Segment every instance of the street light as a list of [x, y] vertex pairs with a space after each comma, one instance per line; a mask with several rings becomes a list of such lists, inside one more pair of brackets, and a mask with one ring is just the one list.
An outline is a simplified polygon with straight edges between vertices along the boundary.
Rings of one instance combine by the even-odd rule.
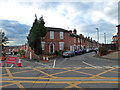
[[98, 45], [99, 43], [99, 28], [96, 28], [97, 32], [98, 40]]

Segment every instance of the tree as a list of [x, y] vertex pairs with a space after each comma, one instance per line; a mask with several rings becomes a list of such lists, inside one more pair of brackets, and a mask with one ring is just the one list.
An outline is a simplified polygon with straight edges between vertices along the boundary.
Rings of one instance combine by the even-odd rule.
[[4, 46], [4, 45], [8, 43], [7, 40], [8, 42], [8, 37], [6, 37], [4, 32], [0, 32], [2, 33], [2, 50]]
[[27, 39], [28, 39], [28, 43], [31, 48], [35, 53], [35, 54], [39, 55], [42, 54], [41, 40], [41, 37], [45, 37], [47, 33], [47, 30], [44, 24], [45, 24], [43, 17], [43, 16], [39, 18], [41, 19], [38, 20], [36, 15], [35, 14], [35, 19], [33, 23], [33, 26], [32, 26], [28, 36]]

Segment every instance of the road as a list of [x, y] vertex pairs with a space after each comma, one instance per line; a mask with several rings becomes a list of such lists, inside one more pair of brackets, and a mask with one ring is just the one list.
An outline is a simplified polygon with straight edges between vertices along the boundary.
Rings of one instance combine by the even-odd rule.
[[[68, 58], [60, 58], [56, 59], [56, 62], [54, 62], [55, 59], [50, 61], [49, 63], [41, 62], [34, 63], [34, 62], [27, 61], [23, 61], [25, 66], [23, 67], [13, 67], [15, 68], [6, 67], [0, 68], [2, 69], [2, 73], [0, 75], [2, 76], [2, 80], [0, 81], [2, 84], [0, 87], [4, 89], [3, 90], [7, 88], [20, 88], [24, 90], [27, 89], [33, 88], [50, 89], [50, 88], [55, 89], [62, 89], [66, 88], [67, 89], [74, 88], [82, 90], [99, 90], [96, 88], [99, 88], [101, 90], [106, 90], [105, 87], [108, 90], [113, 90], [114, 87], [116, 89], [114, 90], [118, 90], [120, 81], [119, 80], [120, 78], [119, 73], [120, 67], [118, 67], [118, 63], [119, 62], [115, 61], [106, 60], [94, 57], [92, 56], [96, 53], [93, 52], [91, 53], [89, 53]], [[29, 65], [31, 64], [35, 67], [30, 67]], [[54, 69], [53, 66], [53, 62], [54, 64]], [[28, 62], [28, 66], [27, 65]]]
[[99, 58], [93, 57], [95, 54], [94, 52], [90, 52], [92, 53], [88, 53], [81, 55], [80, 55], [73, 57], [67, 58], [63, 58], [57, 59], [56, 65], [54, 66], [59, 67], [67, 67], [65, 68], [72, 67], [118, 67], [118, 62], [117, 61], [113, 61]]

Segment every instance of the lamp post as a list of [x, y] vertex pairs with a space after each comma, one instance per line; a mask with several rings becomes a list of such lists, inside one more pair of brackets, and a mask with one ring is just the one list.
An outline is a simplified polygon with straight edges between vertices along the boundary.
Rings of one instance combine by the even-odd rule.
[[98, 40], [98, 45], [99, 43], [99, 28], [96, 28], [97, 32]]

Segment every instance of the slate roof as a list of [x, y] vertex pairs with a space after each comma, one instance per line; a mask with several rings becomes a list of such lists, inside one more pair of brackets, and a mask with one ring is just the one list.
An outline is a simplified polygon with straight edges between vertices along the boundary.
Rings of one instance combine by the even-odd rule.
[[70, 31], [60, 28], [50, 27], [46, 27], [48, 31], [52, 31], [59, 32], [68, 32]]

